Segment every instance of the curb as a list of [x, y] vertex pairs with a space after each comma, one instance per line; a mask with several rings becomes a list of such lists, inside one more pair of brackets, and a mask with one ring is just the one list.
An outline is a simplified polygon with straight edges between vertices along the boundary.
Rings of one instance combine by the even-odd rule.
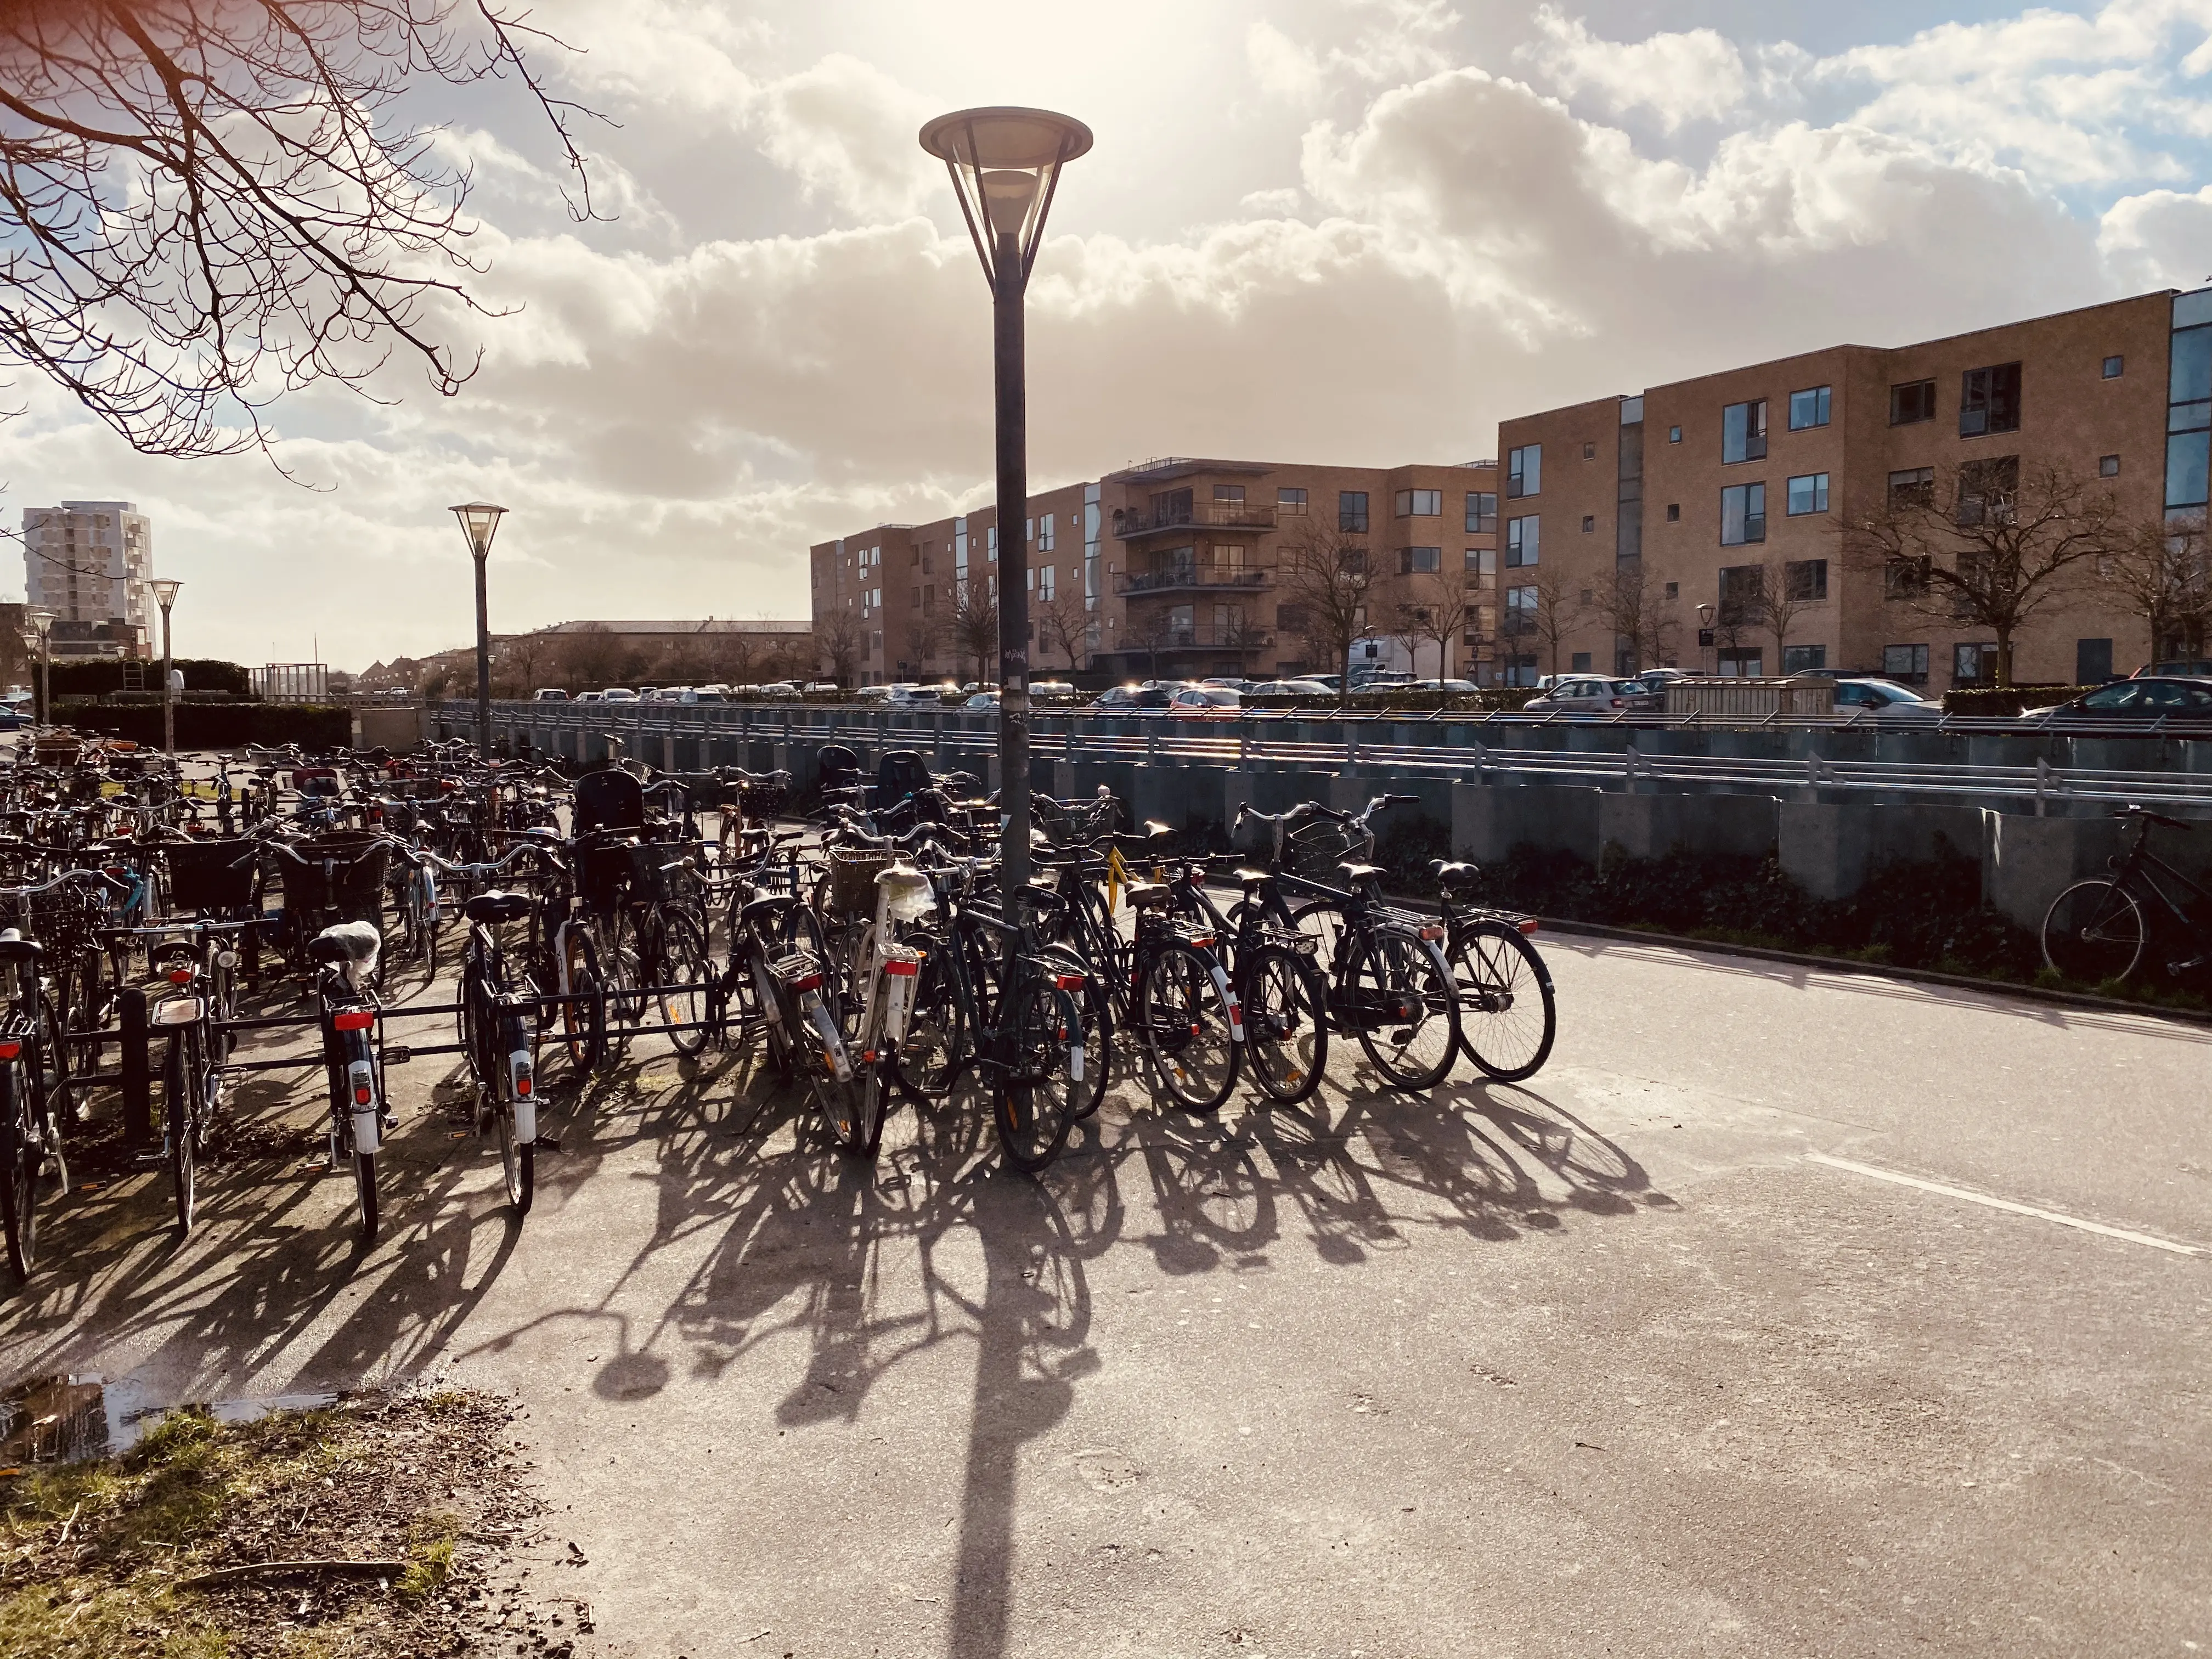
[[1660, 933], [1542, 917], [1540, 925], [1547, 931], [1615, 941], [1650, 945], [1721, 956], [1743, 957], [1837, 972], [1972, 990], [2000, 996], [2093, 1011], [2112, 1012], [2212, 1029], [2212, 1015], [2132, 1002], [2122, 1000], [1880, 963], [1718, 942]]

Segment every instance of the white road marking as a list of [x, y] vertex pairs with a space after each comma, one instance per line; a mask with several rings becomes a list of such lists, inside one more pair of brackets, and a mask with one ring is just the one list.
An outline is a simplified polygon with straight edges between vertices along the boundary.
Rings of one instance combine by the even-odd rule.
[[2202, 1248], [2102, 1224], [2097, 1222], [1815, 1152], [1805, 1155], [1808, 1161], [1900, 1185], [2046, 1221], [2088, 1232], [2191, 1257], [2198, 1257], [2211, 1254]]

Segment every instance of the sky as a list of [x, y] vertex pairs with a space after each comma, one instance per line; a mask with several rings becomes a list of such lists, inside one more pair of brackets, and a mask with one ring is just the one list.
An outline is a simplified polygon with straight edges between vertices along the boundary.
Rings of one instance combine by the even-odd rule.
[[511, 87], [477, 88], [440, 109], [446, 152], [474, 166], [477, 295], [501, 316], [447, 319], [448, 337], [483, 354], [481, 372], [451, 399], [395, 367], [375, 401], [325, 388], [279, 406], [283, 473], [259, 455], [187, 462], [137, 457], [45, 386], [19, 374], [0, 438], [0, 514], [77, 498], [132, 499], [154, 517], [156, 568], [185, 581], [175, 617], [179, 653], [362, 665], [464, 643], [473, 628], [468, 557], [447, 504], [488, 498], [509, 507], [489, 568], [496, 631], [571, 619], [805, 615], [807, 546], [883, 522], [920, 522], [987, 502], [992, 464], [988, 295], [943, 170], [915, 142], [930, 115], [977, 104], [1027, 103], [1081, 118], [1097, 141], [1062, 180], [1030, 292], [1030, 477], [1042, 489], [1168, 453], [1387, 465], [1491, 457], [1500, 418], [1842, 341], [1893, 344], [2212, 276], [2212, 0], [2124, 0], [2076, 7], [1732, 0], [1595, 0], [1588, 5], [1424, 0], [541, 0], [532, 17], [576, 48], [541, 57], [554, 86], [605, 117], [582, 131], [612, 222], [576, 225], [562, 211], [554, 146]]

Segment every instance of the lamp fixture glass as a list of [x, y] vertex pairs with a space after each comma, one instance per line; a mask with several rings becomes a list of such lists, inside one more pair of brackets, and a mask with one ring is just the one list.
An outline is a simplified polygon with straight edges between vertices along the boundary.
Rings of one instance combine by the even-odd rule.
[[1051, 112], [1010, 106], [969, 109], [936, 118], [922, 128], [919, 140], [925, 149], [945, 162], [980, 257], [994, 289], [1010, 265], [1026, 283], [1062, 165], [1090, 150], [1094, 138], [1085, 124]]
[[459, 521], [473, 556], [480, 561], [487, 557], [500, 521], [507, 509], [501, 506], [483, 502], [471, 502], [450, 507]]
[[182, 585], [181, 579], [153, 579], [149, 584], [157, 603], [165, 612], [171, 608]]

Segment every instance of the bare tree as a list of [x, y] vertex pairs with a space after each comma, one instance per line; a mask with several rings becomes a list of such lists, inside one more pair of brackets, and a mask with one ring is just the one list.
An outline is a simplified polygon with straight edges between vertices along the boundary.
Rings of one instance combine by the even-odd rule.
[[799, 672], [809, 674], [826, 669], [830, 678], [849, 688], [856, 668], [865, 652], [866, 635], [858, 611], [838, 607], [815, 619], [812, 637], [814, 665]]
[[1618, 566], [1613, 582], [1596, 600], [1601, 615], [1617, 639], [1632, 653], [1638, 670], [1660, 665], [1676, 653], [1680, 627], [1676, 601], [1665, 595], [1663, 586], [1646, 578], [1640, 561], [1632, 560]]
[[2142, 617], [2148, 628], [2151, 660], [2202, 659], [2212, 634], [2212, 570], [2209, 570], [2205, 515], [2199, 512], [2170, 522], [2162, 513], [2126, 525], [2112, 547], [2098, 559], [2094, 580], [2096, 586], [2132, 616]]
[[1547, 672], [1555, 678], [1559, 672], [1559, 657], [1565, 641], [1584, 626], [1591, 612], [1593, 601], [1584, 598], [1583, 591], [1570, 587], [1557, 572], [1537, 573], [1522, 569], [1512, 571], [1508, 599], [1514, 589], [1528, 590], [1534, 603], [1506, 608], [1500, 633], [1506, 638], [1542, 646], [1548, 662]]
[[477, 307], [465, 284], [483, 270], [468, 249], [467, 172], [447, 161], [440, 128], [412, 116], [410, 94], [435, 105], [443, 88], [513, 77], [547, 118], [577, 187], [571, 212], [590, 217], [587, 179], [569, 126], [580, 110], [549, 94], [522, 49], [554, 40], [489, 0], [25, 0], [0, 9], [0, 249], [5, 249], [0, 352], [52, 380], [140, 451], [177, 456], [210, 456], [269, 444], [263, 413], [280, 394], [319, 380], [361, 386], [394, 351], [420, 362], [437, 392], [453, 395], [477, 368], [435, 337], [436, 313]]
[[540, 676], [555, 657], [550, 636], [533, 632], [514, 636], [500, 642], [495, 666], [495, 680], [503, 686], [505, 696], [527, 697], [544, 682]]
[[921, 666], [939, 651], [945, 639], [946, 630], [943, 621], [933, 613], [909, 616], [903, 639], [904, 654], [917, 673], [927, 672]]
[[956, 675], [962, 663], [973, 662], [975, 679], [979, 684], [986, 683], [985, 665], [997, 663], [1000, 647], [1000, 621], [998, 602], [990, 594], [984, 578], [977, 577], [954, 586], [952, 613], [949, 622], [949, 637], [956, 660]]
[[563, 678], [571, 690], [598, 688], [617, 683], [621, 666], [621, 647], [603, 623], [589, 623], [575, 632], [561, 635], [556, 656]]
[[1398, 626], [1409, 646], [1435, 642], [1439, 647], [1437, 680], [1449, 677], [1453, 647], [1462, 641], [1475, 610], [1462, 572], [1439, 571], [1410, 575], [1401, 584], [1401, 596], [1397, 604]]
[[1279, 548], [1278, 577], [1279, 627], [1300, 638], [1306, 648], [1328, 665], [1319, 672], [1340, 675], [1346, 674], [1352, 645], [1377, 623], [1391, 620], [1391, 585], [1378, 569], [1364, 533], [1346, 531], [1318, 517], [1304, 520]]
[[1780, 562], [1761, 567], [1758, 621], [1776, 644], [1772, 672], [1778, 675], [1786, 672], [1787, 646], [1791, 629], [1820, 598], [1814, 592], [1812, 571], [1801, 566], [1794, 569], [1789, 562]]
[[1845, 544], [1856, 563], [1882, 571], [1887, 593], [1931, 617], [1989, 630], [1996, 647], [1995, 684], [2011, 684], [2014, 640], [2046, 605], [2069, 592], [2130, 537], [2111, 491], [2066, 467], [2045, 464], [2023, 469], [2017, 457], [1995, 457], [1936, 469], [1928, 483], [1893, 489], [1883, 508], [1850, 525]]
[[1031, 613], [1037, 627], [1040, 647], [1065, 656], [1071, 670], [1080, 670], [1089, 649], [1088, 635], [1091, 615], [1086, 609], [1084, 596], [1078, 584], [1072, 582], [1058, 589], [1051, 599], [1032, 599]]

